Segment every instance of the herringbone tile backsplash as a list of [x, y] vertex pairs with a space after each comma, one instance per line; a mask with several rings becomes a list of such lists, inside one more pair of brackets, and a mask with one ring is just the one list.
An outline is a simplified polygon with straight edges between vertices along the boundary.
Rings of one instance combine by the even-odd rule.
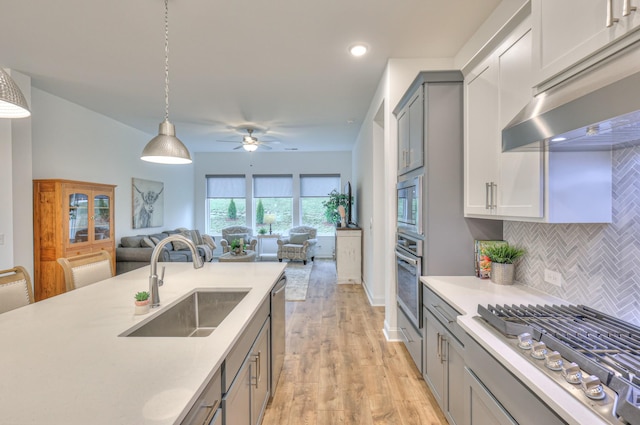
[[[640, 146], [613, 151], [613, 224], [545, 224], [504, 221], [504, 240], [525, 247], [528, 252], [516, 268], [516, 279], [520, 282], [577, 304], [584, 304], [631, 322], [640, 325]], [[563, 280], [561, 288], [543, 282], [545, 267], [562, 273]]]

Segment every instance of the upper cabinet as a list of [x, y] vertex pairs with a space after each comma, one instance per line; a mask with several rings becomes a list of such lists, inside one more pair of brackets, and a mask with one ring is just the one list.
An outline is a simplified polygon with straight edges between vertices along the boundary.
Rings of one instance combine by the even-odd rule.
[[491, 54], [465, 77], [465, 215], [470, 216], [530, 217], [539, 218], [543, 216], [543, 152], [502, 152], [501, 130], [532, 98], [531, 54], [532, 38], [529, 22], [525, 21]]
[[423, 113], [424, 109], [423, 90], [417, 90], [400, 109], [396, 114], [398, 123], [398, 175], [402, 175], [423, 166], [423, 143], [424, 139], [423, 128]]
[[637, 30], [640, 26], [640, 0], [592, 0], [586, 2], [582, 0], [532, 0], [533, 29], [534, 39], [534, 84], [542, 91], [559, 83], [589, 67], [640, 39], [640, 34]]
[[510, 33], [501, 38], [502, 42], [465, 76], [464, 195], [464, 212], [466, 217], [488, 218], [551, 223], [611, 223], [612, 209], [612, 164], [610, 151], [569, 152], [544, 151], [540, 146], [524, 151], [502, 151], [502, 130], [533, 98], [532, 48], [535, 42], [530, 20], [527, 15]]

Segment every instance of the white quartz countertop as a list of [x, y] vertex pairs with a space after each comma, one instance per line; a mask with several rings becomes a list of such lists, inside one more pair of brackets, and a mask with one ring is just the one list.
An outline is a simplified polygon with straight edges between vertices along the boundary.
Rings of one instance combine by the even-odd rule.
[[[149, 266], [0, 315], [0, 424], [6, 425], [49, 424], [158, 424], [173, 424], [183, 419], [195, 397], [218, 368], [285, 268], [285, 263], [208, 263], [196, 271], [191, 263], [159, 263], [166, 268], [165, 283], [159, 290], [162, 305], [143, 316], [134, 316], [134, 293], [148, 289]], [[197, 288], [249, 289], [248, 294], [210, 336], [201, 338], [126, 337], [117, 336], [142, 321], [158, 313], [183, 295]]]
[[568, 423], [574, 425], [595, 425], [607, 423], [571, 395], [488, 329], [476, 319], [478, 305], [523, 304], [571, 304], [566, 301], [518, 284], [509, 286], [497, 285], [489, 281], [470, 276], [444, 277], [430, 276], [421, 278], [422, 282], [461, 313], [457, 320], [458, 324], [504, 366]]

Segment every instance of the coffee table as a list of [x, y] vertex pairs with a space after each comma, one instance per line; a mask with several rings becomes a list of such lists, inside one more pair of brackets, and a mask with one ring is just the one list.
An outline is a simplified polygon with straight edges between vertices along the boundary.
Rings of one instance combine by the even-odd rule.
[[252, 250], [245, 250], [246, 254], [242, 255], [235, 255], [230, 252], [223, 254], [219, 257], [219, 262], [256, 262], [256, 252]]

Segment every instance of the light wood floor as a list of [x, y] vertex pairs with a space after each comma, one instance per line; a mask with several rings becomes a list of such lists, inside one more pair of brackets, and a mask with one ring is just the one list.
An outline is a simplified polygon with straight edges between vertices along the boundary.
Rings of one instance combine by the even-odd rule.
[[311, 277], [306, 302], [287, 302], [287, 346], [284, 366], [275, 395], [265, 413], [263, 425], [333, 425], [337, 424], [446, 425], [445, 419], [402, 343], [387, 342], [383, 334], [384, 308], [370, 306], [361, 285], [336, 285], [335, 264], [329, 261], [316, 261]]

